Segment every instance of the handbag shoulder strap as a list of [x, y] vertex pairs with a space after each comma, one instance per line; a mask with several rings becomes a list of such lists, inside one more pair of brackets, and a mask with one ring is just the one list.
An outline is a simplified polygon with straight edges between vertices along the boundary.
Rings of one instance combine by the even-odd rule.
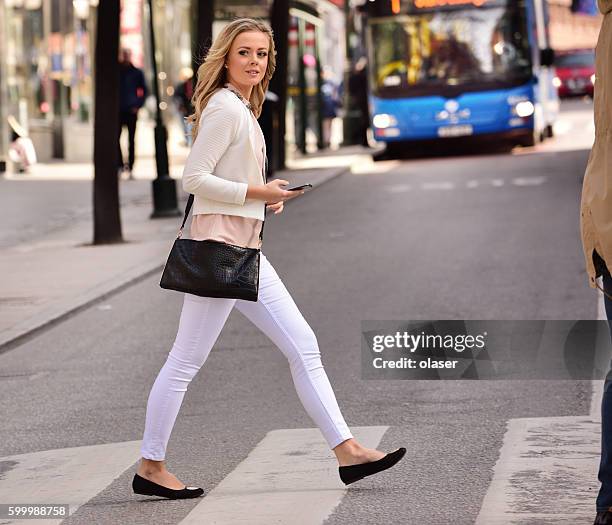
[[190, 211], [194, 201], [194, 196], [193, 194], [189, 194], [185, 209], [183, 221], [178, 233], [178, 238], [180, 238], [181, 237]]

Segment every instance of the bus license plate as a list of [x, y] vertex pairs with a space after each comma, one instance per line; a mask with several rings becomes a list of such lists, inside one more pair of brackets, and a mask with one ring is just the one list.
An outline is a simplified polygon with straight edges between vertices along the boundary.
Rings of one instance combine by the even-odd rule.
[[438, 137], [448, 137], [467, 136], [473, 134], [473, 127], [470, 125], [460, 125], [456, 126], [443, 126], [438, 128]]

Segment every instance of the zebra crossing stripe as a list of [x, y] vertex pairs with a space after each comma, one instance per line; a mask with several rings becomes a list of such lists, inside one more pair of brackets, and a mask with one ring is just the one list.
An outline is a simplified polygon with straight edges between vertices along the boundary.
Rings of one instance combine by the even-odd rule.
[[476, 525], [506, 525], [512, 523], [565, 523], [570, 524], [591, 523], [595, 513], [595, 497], [599, 487], [597, 476], [600, 453], [600, 422], [588, 416], [569, 416], [563, 417], [513, 419], [509, 421], [499, 458], [494, 468], [493, 478], [483, 501]]
[[[499, 458], [494, 468], [493, 479], [483, 501], [476, 525], [492, 525], [512, 523], [592, 523], [595, 512], [595, 499], [600, 486], [597, 477], [600, 458], [601, 420], [601, 399], [603, 392], [603, 380], [591, 381], [592, 393], [589, 415], [563, 417], [514, 419], [509, 421]], [[598, 294], [597, 319], [606, 319], [603, 294]]]
[[[50, 504], [69, 504], [69, 515], [73, 514], [78, 508], [103, 490], [140, 458], [140, 440], [116, 443], [48, 450], [0, 458], [0, 501], [6, 504], [43, 503]], [[53, 525], [61, 523], [62, 519], [27, 519], [2, 520], [2, 525], [14, 524], [19, 525]]]
[[425, 182], [420, 185], [423, 190], [451, 190], [455, 188], [455, 183], [448, 181], [440, 181], [438, 182]]
[[[334, 454], [323, 439], [318, 428], [308, 429], [282, 429], [269, 432], [242, 462], [227, 476], [181, 521], [179, 525], [224, 525], [265, 525], [290, 523], [294, 525], [320, 525], [340, 502], [347, 489], [339, 478], [337, 462]], [[368, 448], [376, 448], [388, 427], [384, 426], [351, 427], [354, 437]]]

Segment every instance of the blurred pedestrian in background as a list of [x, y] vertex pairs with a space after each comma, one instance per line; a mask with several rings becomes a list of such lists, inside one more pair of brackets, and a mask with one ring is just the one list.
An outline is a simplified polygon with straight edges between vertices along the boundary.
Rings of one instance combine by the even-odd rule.
[[[612, 0], [598, 0], [599, 7], [604, 16], [596, 50], [596, 78], [594, 103], [595, 125], [595, 140], [589, 159], [583, 183], [580, 222], [585, 259], [591, 287], [599, 287], [596, 278], [602, 276], [606, 316], [612, 329], [612, 278], [609, 270], [612, 266], [612, 158], [609, 154], [612, 150], [612, 105], [609, 100], [612, 95]], [[601, 457], [598, 475], [601, 486], [596, 502], [596, 525], [612, 524], [612, 368], [605, 379], [601, 406], [602, 422]]]
[[7, 117], [10, 128], [10, 134], [11, 138], [8, 150], [8, 154], [9, 158], [16, 167], [19, 173], [27, 173], [31, 165], [36, 164], [37, 158], [34, 146], [31, 139], [28, 135], [27, 131], [17, 120], [12, 114]]
[[[127, 171], [130, 179], [132, 175], [135, 157], [135, 136], [138, 110], [143, 106], [148, 92], [146, 86], [143, 72], [132, 64], [131, 59], [131, 49], [122, 48], [119, 62], [120, 68], [120, 124], [118, 132], [119, 166], [120, 171]], [[120, 140], [122, 131], [124, 126], [127, 126], [129, 150], [128, 155], [128, 163], [124, 163]]]
[[195, 111], [191, 101], [194, 92], [193, 85], [193, 72], [191, 68], [183, 68], [180, 72], [180, 82], [176, 87], [173, 95], [182, 123], [185, 138], [184, 145], [191, 148], [192, 142], [191, 130], [192, 126], [186, 119]]
[[323, 143], [325, 148], [330, 148], [331, 130], [333, 119], [337, 117], [337, 111], [341, 106], [341, 100], [339, 94], [339, 87], [334, 78], [333, 72], [330, 67], [326, 65], [323, 69], [322, 74], [323, 81], [321, 86], [323, 106], [322, 104]]

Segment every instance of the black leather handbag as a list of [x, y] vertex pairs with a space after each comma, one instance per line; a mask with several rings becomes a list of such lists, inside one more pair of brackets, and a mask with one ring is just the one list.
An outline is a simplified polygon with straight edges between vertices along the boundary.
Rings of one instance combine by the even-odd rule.
[[[181, 236], [194, 200], [192, 193], [188, 199], [182, 225], [172, 247], [161, 277], [160, 286], [163, 288], [192, 294], [205, 297], [230, 298], [257, 301], [258, 297], [260, 258], [260, 249], [242, 247], [214, 240], [204, 240], [182, 239]], [[260, 233], [260, 241], [263, 234], [263, 222]]]

